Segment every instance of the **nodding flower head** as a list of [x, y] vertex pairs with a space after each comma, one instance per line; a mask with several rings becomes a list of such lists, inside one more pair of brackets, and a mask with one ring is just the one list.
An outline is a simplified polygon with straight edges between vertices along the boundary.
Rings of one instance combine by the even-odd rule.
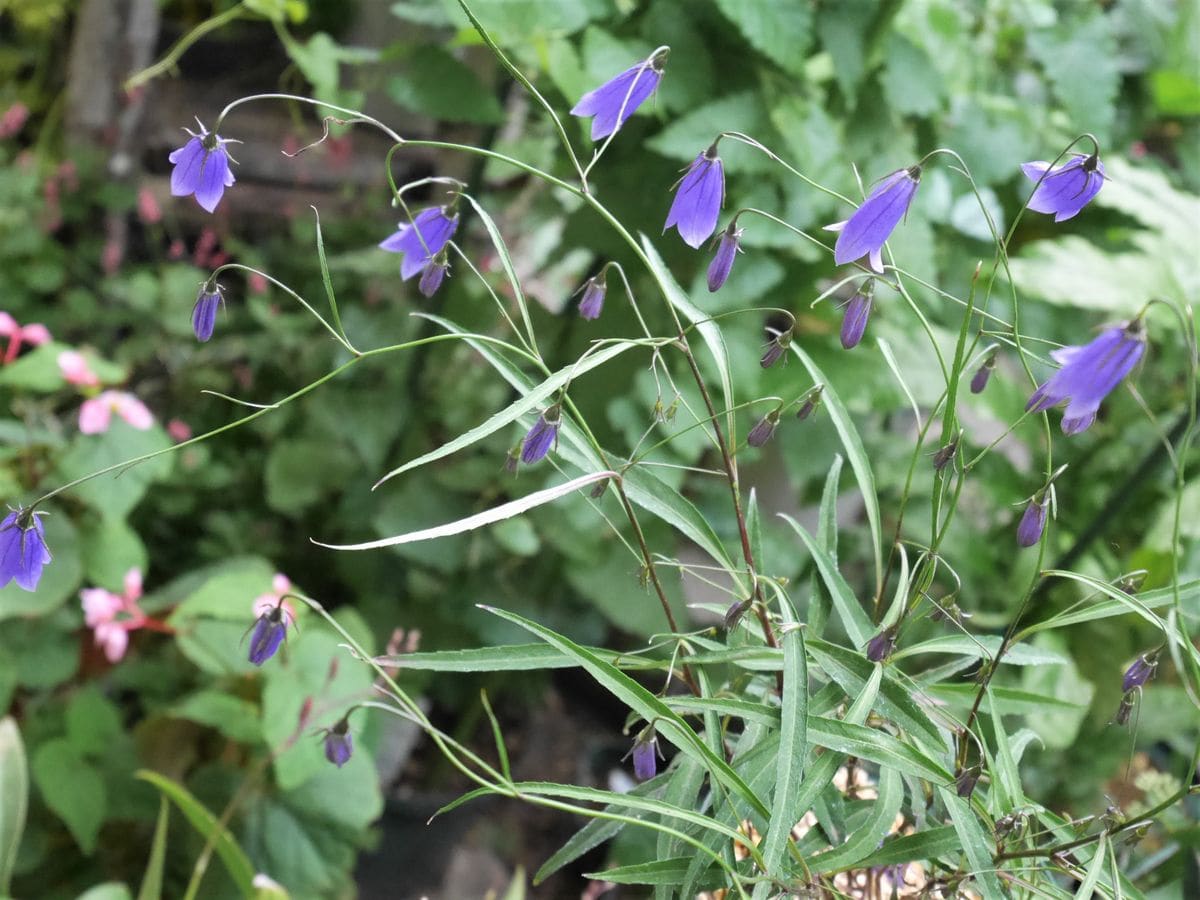
[[43, 527], [40, 519], [41, 513], [37, 513], [31, 508], [18, 508], [8, 514], [0, 524], [0, 588], [14, 580], [18, 586], [27, 591], [36, 590], [44, 565], [51, 561], [51, 555], [46, 545]]
[[1017, 528], [1017, 542], [1020, 547], [1030, 547], [1036, 545], [1041, 539], [1047, 518], [1048, 496], [1035, 496], [1026, 507]]
[[793, 328], [789, 327], [788, 329], [773, 336], [767, 346], [760, 360], [761, 368], [770, 368], [783, 356], [792, 341], [793, 333]]
[[979, 765], [961, 770], [958, 774], [955, 783], [956, 794], [961, 798], [969, 800], [974, 791], [983, 771]]
[[595, 142], [619, 130], [625, 122], [655, 91], [661, 79], [669, 52], [668, 48], [662, 48], [646, 59], [636, 64], [583, 96], [571, 110], [571, 114], [583, 118], [592, 117], [591, 137]]
[[717, 142], [715, 141], [708, 149], [697, 156], [682, 179], [678, 182], [675, 197], [664, 225], [664, 231], [674, 226], [684, 241], [694, 248], [699, 248], [715, 231], [724, 196], [724, 179], [723, 164], [717, 152]]
[[1052, 351], [1051, 355], [1062, 367], [1035, 391], [1026, 405], [1026, 411], [1041, 411], [1069, 400], [1062, 421], [1062, 431], [1070, 436], [1084, 431], [1094, 422], [1100, 404], [1142, 358], [1146, 344], [1145, 330], [1139, 318], [1107, 329], [1091, 342], [1081, 346], [1068, 346]]
[[583, 294], [578, 307], [579, 316], [586, 320], [596, 320], [601, 314], [606, 295], [606, 282], [604, 269], [600, 273], [588, 279], [581, 289]]
[[1062, 165], [1054, 168], [1044, 161], [1035, 161], [1022, 164], [1021, 168], [1026, 177], [1037, 185], [1027, 205], [1029, 209], [1039, 213], [1053, 214], [1057, 223], [1074, 217], [1098, 194], [1106, 177], [1104, 167], [1097, 153], [1088, 156], [1078, 154]]
[[401, 265], [402, 279], [407, 280], [423, 271], [435, 256], [443, 250], [458, 228], [459, 216], [453, 209], [454, 201], [444, 206], [425, 208], [412, 217], [412, 221], [400, 223], [396, 232], [378, 245], [383, 250], [403, 254]]
[[798, 421], [802, 421], [808, 418], [819, 408], [823, 394], [823, 384], [819, 384], [808, 391], [804, 398], [800, 408], [797, 412], [796, 417]]
[[854, 295], [846, 302], [843, 320], [840, 333], [840, 339], [844, 349], [852, 349], [859, 344], [864, 334], [870, 315], [873, 303], [874, 279], [868, 279]]
[[287, 617], [282, 597], [276, 605], [261, 614], [252, 627], [248, 659], [254, 666], [261, 666], [277, 652], [286, 635]]
[[981, 394], [986, 387], [996, 363], [996, 351], [992, 350], [987, 356], [974, 374], [970, 382], [970, 391], [974, 394]]
[[882, 662], [893, 652], [896, 641], [895, 628], [889, 625], [870, 639], [866, 649], [866, 656], [870, 662]]
[[853, 262], [867, 255], [872, 271], [883, 273], [882, 248], [891, 233], [905, 215], [920, 184], [921, 166], [915, 165], [906, 169], [899, 170], [884, 178], [848, 220], [826, 226], [826, 230], [839, 232], [835, 247], [835, 262], [839, 265]]
[[214, 211], [226, 188], [232, 186], [236, 182], [230, 166], [230, 157], [224, 146], [230, 141], [208, 131], [198, 122], [200, 134], [184, 129], [191, 136], [187, 144], [169, 154], [169, 160], [174, 166], [171, 177], [171, 191], [174, 196], [184, 196], [193, 195], [200, 206], [210, 213]]
[[730, 275], [737, 253], [741, 252], [739, 244], [743, 229], [737, 228], [735, 219], [721, 235], [716, 252], [713, 257], [707, 272], [707, 284], [710, 292], [716, 292], [722, 287]]
[[658, 749], [656, 733], [652, 725], [642, 731], [637, 738], [630, 752], [632, 757], [635, 776], [639, 781], [646, 781], [654, 777], [657, 772], [657, 761], [660, 755]]
[[438, 291], [448, 271], [449, 264], [444, 250], [427, 263], [422, 272], [418, 286], [419, 290], [425, 297], [430, 298]]
[[758, 421], [747, 435], [747, 445], [755, 447], [761, 447], [767, 443], [773, 435], [780, 419], [780, 409], [775, 409]]
[[348, 714], [340, 719], [335, 725], [325, 731], [324, 744], [324, 752], [327, 760], [340, 768], [350, 759], [353, 751], [353, 743], [352, 736], [349, 731]]
[[542, 412], [538, 419], [526, 435], [522, 443], [521, 462], [528, 465], [539, 461], [545, 457], [556, 442], [561, 420], [561, 408], [557, 403]]
[[213, 335], [218, 308], [224, 301], [221, 287], [214, 282], [206, 282], [201, 288], [192, 311], [192, 325], [195, 336], [201, 342], [207, 342]]
[[1145, 684], [1155, 673], [1157, 666], [1157, 660], [1154, 654], [1148, 655], [1142, 654], [1125, 671], [1122, 682], [1122, 691], [1127, 693]]

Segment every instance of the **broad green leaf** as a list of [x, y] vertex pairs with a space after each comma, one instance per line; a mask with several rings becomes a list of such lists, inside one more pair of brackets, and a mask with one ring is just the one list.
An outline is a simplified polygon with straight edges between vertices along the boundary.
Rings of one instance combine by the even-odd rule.
[[803, 76], [812, 32], [812, 8], [806, 3], [783, 3], [776, 0], [717, 0], [717, 6], [725, 16], [742, 34], [751, 45], [792, 75]]
[[831, 558], [796, 520], [786, 514], [780, 514], [781, 518], [793, 527], [810, 553], [837, 610], [848, 635], [856, 648], [864, 648], [875, 631], [869, 618]]
[[162, 889], [170, 810], [169, 802], [165, 796], [160, 798], [160, 807], [148, 862], [139, 891], [137, 900], [160, 900]]
[[95, 886], [80, 894], [76, 900], [132, 900], [132, 895], [129, 889], [124, 883], [116, 882], [108, 882]]
[[89, 855], [94, 851], [107, 806], [107, 794], [104, 781], [99, 772], [82, 758], [66, 739], [56, 738], [42, 744], [35, 752], [32, 759], [32, 772], [34, 781], [47, 805], [66, 825], [84, 854]]
[[877, 847], [890, 831], [904, 796], [903, 782], [895, 770], [886, 767], [881, 769], [878, 784], [878, 797], [873, 801], [870, 814], [865, 822], [836, 847], [807, 860], [810, 870], [815, 874], [838, 871], [855, 864]]
[[232, 740], [249, 744], [261, 740], [262, 735], [260, 710], [257, 704], [213, 688], [201, 690], [186, 697], [170, 708], [169, 712], [172, 717], [184, 719], [214, 728]]
[[404, 73], [392, 76], [387, 83], [387, 93], [393, 101], [411, 111], [443, 121], [495, 124], [504, 121], [504, 113], [492, 91], [484, 87], [475, 72], [444, 49], [434, 44], [417, 45], [404, 62]]
[[20, 732], [14, 719], [7, 716], [0, 720], [0, 895], [8, 896], [12, 875], [24, 830], [27, 811], [29, 790], [29, 776], [24, 747]]
[[354, 457], [348, 449], [335, 440], [307, 438], [276, 441], [271, 447], [263, 471], [267, 505], [274, 511], [288, 515], [295, 515], [319, 503], [327, 496], [342, 489], [347, 482], [357, 474]]
[[969, 871], [977, 888], [985, 900], [1004, 900], [1006, 895], [994, 871], [993, 852], [994, 846], [990, 837], [984, 830], [969, 803], [957, 796], [953, 789], [942, 786], [938, 790], [950, 813], [953, 825], [969, 864]]
[[[114, 413], [111, 425], [104, 433], [93, 435], [79, 434], [58, 461], [57, 479], [68, 482], [137, 457], [170, 448], [173, 444], [163, 429], [157, 424], [146, 430], [140, 430], [126, 423]], [[72, 494], [106, 517], [123, 518], [140, 502], [152, 482], [164, 478], [171, 471], [173, 461], [169, 453], [126, 468], [118, 469], [78, 485], [72, 489]]]
[[252, 896], [254, 892], [252, 883], [255, 872], [253, 865], [231, 835], [203, 805], [183, 786], [156, 772], [140, 769], [134, 776], [153, 785], [176, 805], [196, 830], [206, 839], [210, 839], [213, 834], [217, 834], [214, 845], [216, 852], [243, 896]]
[[1033, 56], [1042, 64], [1057, 96], [1075, 130], [1094, 132], [1103, 140], [1108, 138], [1114, 115], [1114, 105], [1120, 85], [1121, 73], [1117, 43], [1112, 24], [1113, 17], [1100, 8], [1083, 5], [1078, 15], [1067, 15], [1053, 27], [1029, 33], [1029, 46]]
[[767, 876], [783, 876], [781, 868], [792, 828], [799, 817], [795, 809], [801, 783], [808, 741], [808, 676], [803, 634], [790, 603], [782, 594], [779, 599], [781, 620], [780, 639], [784, 660], [780, 727], [772, 811], [762, 848]]

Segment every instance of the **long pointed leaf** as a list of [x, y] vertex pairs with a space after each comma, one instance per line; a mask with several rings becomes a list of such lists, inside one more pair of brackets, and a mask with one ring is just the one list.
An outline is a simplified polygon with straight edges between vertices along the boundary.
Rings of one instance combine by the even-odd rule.
[[784, 657], [781, 723], [772, 814], [763, 845], [763, 856], [768, 876], [784, 875], [780, 870], [793, 825], [799, 817], [795, 811], [806, 753], [808, 712], [808, 677], [803, 634], [790, 603], [785, 596], [779, 595], [783, 633], [780, 640]]
[[21, 735], [14, 718], [4, 717], [0, 722], [0, 896], [8, 896], [10, 883], [25, 825], [29, 790], [28, 764]]
[[864, 648], [874, 631], [871, 621], [830, 557], [797, 521], [787, 514], [779, 515], [793, 527], [810, 553], [828, 590], [845, 628], [855, 647]]

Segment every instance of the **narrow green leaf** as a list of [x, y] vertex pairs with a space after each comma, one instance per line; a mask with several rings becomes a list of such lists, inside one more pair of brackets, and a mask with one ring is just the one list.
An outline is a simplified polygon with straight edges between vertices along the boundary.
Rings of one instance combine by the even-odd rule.
[[957, 853], [961, 850], [962, 842], [953, 826], [949, 825], [903, 836], [887, 842], [878, 850], [856, 864], [857, 867], [866, 868], [889, 866], [916, 860], [930, 860]]
[[953, 774], [946, 766], [939, 763], [922, 752], [887, 733], [858, 724], [822, 716], [810, 716], [808, 724], [808, 739], [814, 745], [828, 748], [849, 756], [854, 756], [937, 783], [947, 783], [953, 779]]
[[663, 699], [673, 708], [680, 711], [701, 713], [705, 711], [712, 711], [722, 716], [728, 716], [762, 724], [775, 729], [780, 728], [781, 712], [778, 707], [768, 706], [752, 701], [720, 698], [696, 697], [680, 695], [670, 695]]
[[[705, 779], [704, 768], [699, 762], [691, 758], [685, 758], [670, 772], [668, 787], [662, 799], [669, 804], [686, 808], [696, 808], [696, 801]], [[665, 832], [660, 832], [657, 839], [656, 855], [659, 860], [671, 859], [676, 853], [687, 851], [681, 840]], [[677, 885], [681, 879], [672, 882]], [[669, 895], [669, 891], [662, 892]]]
[[818, 518], [817, 540], [819, 545], [836, 565], [838, 557], [838, 540], [837, 501], [843, 458], [840, 454], [835, 454], [824, 483]]
[[585, 878], [606, 881], [618, 884], [658, 885], [679, 884], [691, 862], [691, 857], [677, 857], [618, 867], [584, 875]]
[[992, 854], [994, 849], [992, 842], [968, 803], [956, 795], [952, 788], [940, 787], [939, 792], [950, 813], [953, 824], [970, 866], [970, 872], [977, 888], [986, 900], [1004, 900], [1005, 894], [996, 875]]
[[815, 874], [838, 871], [855, 864], [877, 847], [890, 830], [903, 798], [903, 783], [898, 773], [891, 768], [881, 768], [878, 786], [878, 797], [873, 803], [870, 814], [865, 822], [853, 832], [838, 846], [807, 860], [810, 870]]
[[157, 820], [149, 858], [138, 895], [138, 900], [157, 900], [161, 897], [170, 811], [170, 804], [164, 795], [160, 800], [160, 808]]
[[[959, 655], [977, 659], [982, 658], [994, 658], [1002, 639], [997, 635], [985, 635], [969, 636], [960, 634], [941, 636], [897, 650], [892, 656], [893, 660], [924, 654], [935, 653]], [[1033, 665], [1062, 665], [1070, 661], [1061, 654], [1049, 649], [1035, 647], [1028, 644], [1015, 644], [1007, 650], [1001, 663], [1020, 666]]]
[[139, 770], [134, 777], [149, 782], [175, 803], [194, 828], [206, 839], [219, 830], [214, 846], [231, 877], [243, 896], [254, 896], [253, 879], [256, 871], [249, 859], [230, 833], [217, 820], [187, 789], [159, 773], [148, 770]]
[[[1130, 598], [1122, 592], [1120, 597], [1089, 602], [1080, 608], [1059, 613], [1042, 622], [1036, 623], [1022, 630], [1025, 635], [1095, 620], [1123, 615], [1130, 611]], [[1147, 611], [1171, 606], [1173, 602], [1172, 588], [1168, 587], [1135, 595], [1135, 600]], [[1181, 601], [1185, 606], [1195, 603], [1200, 596], [1200, 579], [1180, 586]], [[1135, 612], [1147, 618], [1140, 608]]]
[[801, 524], [787, 514], [779, 514], [781, 518], [793, 527], [810, 553], [854, 646], [861, 649], [866, 646], [874, 631], [871, 621], [837, 568], [836, 564], [809, 534]]
[[536, 335], [529, 314], [528, 305], [506, 244], [498, 228], [489, 213], [469, 194], [461, 194], [471, 205], [484, 225], [496, 250], [518, 306], [529, 342], [529, 346], [536, 348]]
[[14, 719], [7, 716], [0, 720], [0, 897], [8, 895], [19, 846], [24, 832], [28, 804], [29, 784], [28, 766], [21, 734]]
[[784, 657], [782, 705], [775, 782], [775, 792], [772, 811], [762, 849], [767, 876], [782, 876], [781, 866], [792, 829], [799, 817], [794, 810], [803, 776], [802, 769], [806, 757], [808, 712], [808, 677], [803, 632], [797, 623], [795, 614], [788, 599], [780, 593], [781, 635], [780, 641]]
[[345, 339], [345, 332], [341, 322], [335, 294], [325, 250], [318, 209], [314, 205], [312, 208], [315, 216], [316, 242], [318, 254], [318, 260], [324, 287], [330, 307], [333, 324], [339, 334]]
[[748, 500], [746, 516], [747, 529], [749, 534], [752, 556], [761, 571], [770, 571], [764, 557], [760, 508], [758, 503], [756, 490], [752, 487]]
[[1076, 900], [1091, 900], [1103, 870], [1103, 866], [1108, 848], [1108, 836], [1106, 832], [1101, 832], [1092, 861], [1089, 865], [1084, 879], [1081, 883], [1075, 895]]

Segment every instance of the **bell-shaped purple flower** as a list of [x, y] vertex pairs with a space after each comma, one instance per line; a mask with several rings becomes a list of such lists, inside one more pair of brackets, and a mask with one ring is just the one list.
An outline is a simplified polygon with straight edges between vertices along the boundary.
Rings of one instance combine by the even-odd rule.
[[527, 465], [538, 462], [547, 455], [556, 442], [561, 418], [560, 407], [556, 404], [544, 410], [522, 441], [521, 461]]
[[669, 50], [664, 48], [655, 52], [651, 57], [636, 64], [583, 96], [571, 110], [571, 114], [583, 118], [592, 117], [591, 138], [597, 141], [617, 131], [625, 122], [656, 90], [664, 70]]
[[343, 717], [331, 728], [325, 732], [324, 751], [326, 759], [340, 768], [350, 759], [353, 751], [353, 743], [352, 736], [349, 732], [349, 725], [347, 717]]
[[429, 207], [418, 212], [410, 223], [401, 223], [395, 233], [377, 245], [387, 251], [403, 254], [401, 269], [402, 279], [407, 280], [425, 269], [435, 255], [442, 251], [457, 229], [459, 218], [452, 204], [442, 207]]
[[1027, 205], [1033, 211], [1054, 215], [1056, 223], [1072, 218], [1097, 195], [1103, 184], [1105, 177], [1104, 167], [1096, 153], [1089, 156], [1077, 155], [1059, 167], [1052, 169], [1046, 161], [1035, 161], [1022, 164], [1022, 172], [1037, 186]]
[[192, 325], [195, 336], [201, 342], [207, 342], [213, 335], [218, 308], [223, 302], [223, 297], [220, 286], [213, 283], [206, 283], [201, 288], [192, 311]]
[[1062, 420], [1062, 431], [1070, 436], [1084, 431], [1094, 422], [1100, 403], [1136, 365], [1144, 353], [1146, 341], [1144, 329], [1139, 319], [1107, 329], [1087, 345], [1063, 347], [1052, 352], [1052, 356], [1062, 367], [1033, 393], [1026, 407], [1026, 411], [1042, 411], [1065, 401], [1069, 401]]
[[664, 226], [664, 231], [674, 226], [684, 241], [694, 248], [699, 248], [715, 231], [724, 196], [724, 179], [723, 164], [717, 153], [717, 141], [697, 157], [677, 186], [676, 194]]
[[755, 424], [747, 435], [747, 445], [754, 447], [762, 447], [768, 442], [775, 432], [780, 416], [780, 411], [776, 409], [766, 415]]
[[974, 394], [980, 394], [986, 387], [996, 363], [996, 355], [993, 350], [985, 359], [973, 376], [970, 383], [970, 391]]
[[594, 320], [601, 316], [607, 288], [603, 270], [601, 273], [588, 279], [581, 289], [583, 294], [578, 307], [579, 316], [586, 320]]
[[248, 659], [254, 666], [261, 666], [277, 652], [286, 635], [286, 614], [282, 599], [278, 604], [260, 615], [252, 627]]
[[0, 523], [0, 587], [4, 587], [11, 581], [15, 581], [18, 586], [27, 591], [34, 591], [37, 587], [44, 565], [52, 560], [46, 544], [43, 527], [39, 517], [43, 514], [34, 512], [32, 508], [19, 508], [10, 512]]
[[867, 659], [872, 662], [882, 662], [891, 654], [895, 646], [896, 639], [894, 627], [887, 627], [871, 638], [867, 645], [866, 652]]
[[1123, 675], [1122, 686], [1122, 691], [1126, 693], [1142, 686], [1153, 676], [1157, 667], [1157, 660], [1153, 654], [1149, 657], [1143, 654], [1138, 657], [1128, 668]]
[[879, 273], [883, 272], [882, 249], [890, 234], [905, 215], [920, 183], [921, 166], [915, 165], [906, 169], [899, 170], [884, 178], [848, 220], [826, 226], [826, 230], [840, 232], [835, 245], [835, 262], [839, 265], [850, 263], [868, 255], [870, 268]]
[[232, 186], [236, 182], [230, 166], [230, 157], [224, 145], [230, 142], [216, 134], [209, 132], [198, 122], [201, 133], [197, 134], [188, 129], [183, 129], [191, 136], [187, 144], [169, 154], [169, 161], [175, 165], [171, 176], [171, 191], [174, 196], [194, 195], [199, 205], [210, 213], [214, 211], [226, 187]]
[[818, 384], [808, 392], [804, 397], [800, 408], [797, 412], [796, 417], [798, 421], [803, 421], [811, 416], [813, 412], [819, 408], [822, 398], [823, 392], [823, 384]]
[[850, 299], [845, 305], [845, 310], [840, 335], [841, 342], [844, 349], [852, 349], [860, 343], [870, 316], [873, 304], [874, 280], [870, 278]]
[[721, 235], [718, 246], [707, 272], [707, 284], [710, 292], [716, 292], [723, 286], [730, 274], [737, 254], [740, 250], [739, 241], [744, 229], [736, 228], [736, 218]]
[[656, 735], [652, 727], [642, 732], [635, 742], [630, 752], [632, 758], [635, 777], [640, 781], [646, 781], [654, 777], [657, 772], [658, 747]]
[[760, 366], [765, 369], [773, 366], [784, 354], [790, 345], [793, 337], [793, 328], [788, 329], [773, 336], [767, 345], [760, 360]]
[[442, 252], [428, 263], [423, 270], [418, 285], [419, 290], [425, 297], [430, 298], [438, 291], [447, 273], [449, 266], [445, 253]]
[[1017, 527], [1017, 542], [1019, 546], [1024, 548], [1034, 546], [1041, 540], [1047, 517], [1048, 497], [1035, 497], [1028, 504]]

